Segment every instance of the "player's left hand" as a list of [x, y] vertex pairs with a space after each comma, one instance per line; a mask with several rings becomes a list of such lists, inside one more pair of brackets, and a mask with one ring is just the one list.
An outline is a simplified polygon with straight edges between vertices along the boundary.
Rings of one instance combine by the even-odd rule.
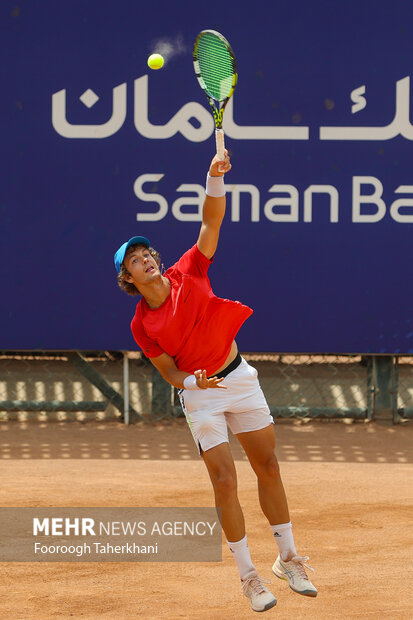
[[217, 155], [215, 155], [211, 162], [209, 172], [210, 176], [222, 176], [231, 169], [231, 165], [229, 156], [227, 150], [225, 150], [225, 155], [223, 160], [218, 159]]
[[198, 370], [194, 372], [194, 373], [198, 387], [201, 389], [214, 388], [227, 389], [227, 386], [221, 385], [221, 383], [224, 379], [224, 377], [219, 378], [215, 377], [208, 378], [206, 375], [206, 370]]

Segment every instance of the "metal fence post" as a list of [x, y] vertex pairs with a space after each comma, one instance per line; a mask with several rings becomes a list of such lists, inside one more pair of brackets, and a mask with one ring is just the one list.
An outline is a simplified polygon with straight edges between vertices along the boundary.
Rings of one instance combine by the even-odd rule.
[[399, 361], [398, 356], [395, 356], [394, 361], [394, 366], [393, 397], [393, 424], [399, 424], [402, 422], [402, 418], [399, 413], [398, 404], [399, 377]]
[[367, 359], [367, 420], [371, 421], [373, 419], [374, 409], [374, 398], [375, 390], [373, 376], [373, 357], [369, 356]]
[[123, 383], [124, 405], [124, 421], [125, 425], [129, 425], [130, 421], [129, 414], [129, 404], [130, 400], [129, 383], [129, 361], [128, 352], [124, 350], [123, 355]]
[[373, 410], [374, 416], [383, 419], [394, 419], [394, 408], [397, 407], [397, 386], [395, 380], [394, 357], [385, 355], [383, 356], [373, 356], [373, 363], [374, 399], [374, 406]]

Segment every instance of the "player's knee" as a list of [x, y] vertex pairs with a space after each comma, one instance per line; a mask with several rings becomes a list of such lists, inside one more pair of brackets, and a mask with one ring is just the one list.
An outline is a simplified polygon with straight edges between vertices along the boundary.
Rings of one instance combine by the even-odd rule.
[[212, 478], [212, 482], [214, 487], [215, 492], [220, 498], [224, 498], [229, 497], [236, 493], [237, 489], [237, 483], [235, 474], [231, 471], [224, 468], [216, 471]]
[[271, 455], [261, 463], [258, 468], [258, 476], [263, 477], [275, 479], [280, 479], [280, 470], [279, 465], [277, 459], [275, 455]]

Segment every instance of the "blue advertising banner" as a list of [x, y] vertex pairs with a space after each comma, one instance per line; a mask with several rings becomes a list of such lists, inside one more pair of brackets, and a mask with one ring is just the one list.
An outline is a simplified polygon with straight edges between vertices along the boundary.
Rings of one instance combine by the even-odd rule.
[[[123, 242], [136, 234], [148, 237], [168, 267], [196, 242], [200, 226], [205, 177], [215, 147], [213, 117], [193, 72], [192, 47], [197, 34], [208, 27], [224, 33], [234, 49], [240, 76], [236, 91], [225, 112], [224, 127], [233, 168], [226, 176], [227, 211], [210, 277], [216, 295], [248, 303], [255, 311], [236, 338], [241, 350], [305, 353], [413, 353], [412, 277], [413, 194], [411, 100], [413, 45], [410, 29], [413, 5], [402, 0], [335, 3], [322, 0], [289, 2], [265, 0], [252, 6], [231, 0], [216, 7], [160, 0], [154, 5], [123, 0], [44, 0], [34, 3], [5, 0], [0, 5], [1, 84], [0, 107], [2, 158], [0, 196], [0, 260], [1, 264], [0, 345], [1, 350], [130, 350], [136, 347], [129, 328], [137, 301], [118, 289], [112, 255]], [[164, 68], [154, 72], [145, 63], [152, 52], [164, 54]]]

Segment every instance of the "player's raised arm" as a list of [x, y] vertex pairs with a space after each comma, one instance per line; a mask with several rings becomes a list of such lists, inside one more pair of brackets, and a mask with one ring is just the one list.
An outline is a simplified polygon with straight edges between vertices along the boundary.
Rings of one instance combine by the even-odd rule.
[[227, 151], [225, 151], [225, 158], [221, 162], [216, 155], [211, 162], [208, 174], [206, 190], [206, 195], [203, 207], [203, 218], [200, 232], [197, 243], [199, 249], [209, 260], [213, 257], [215, 253], [219, 237], [220, 228], [225, 212], [226, 202], [224, 184], [224, 174], [231, 169], [231, 165]]

